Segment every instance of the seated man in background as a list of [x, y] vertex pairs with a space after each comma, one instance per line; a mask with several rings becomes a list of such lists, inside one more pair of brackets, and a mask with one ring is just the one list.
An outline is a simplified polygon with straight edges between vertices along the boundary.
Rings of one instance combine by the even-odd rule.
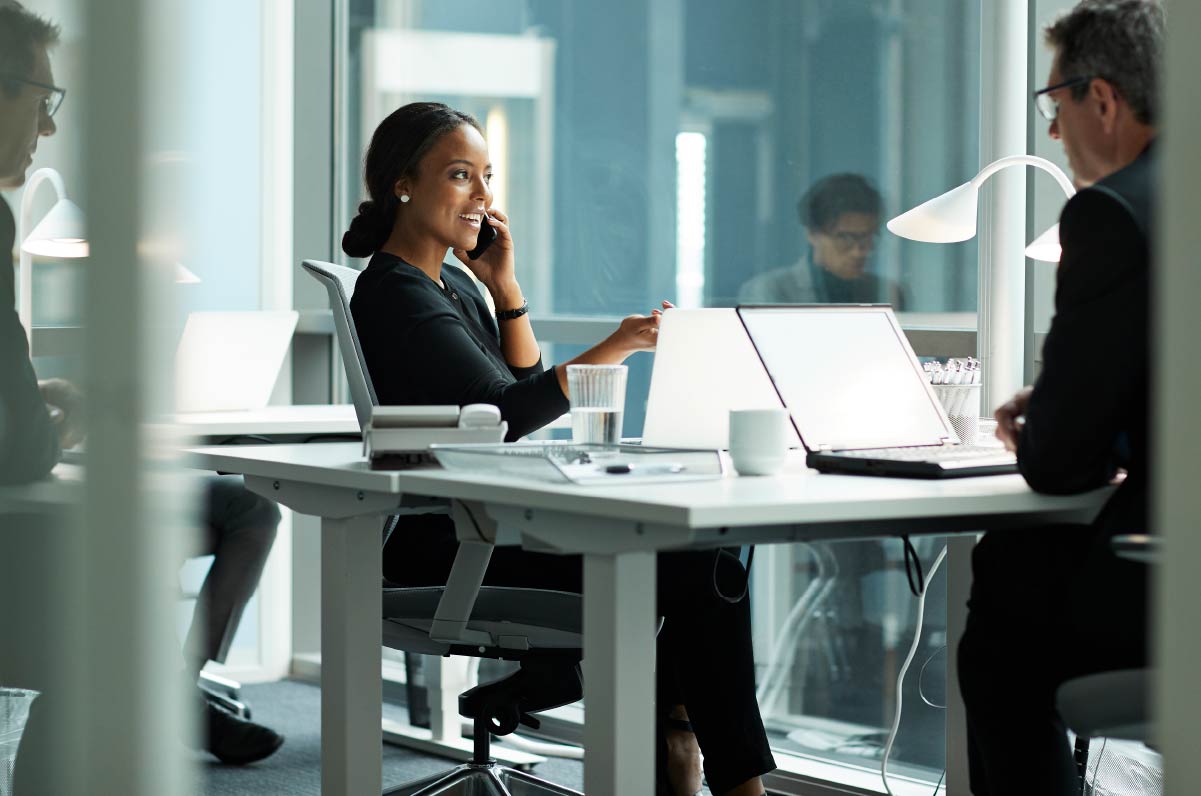
[[1044, 346], [1044, 365], [1036, 383], [997, 410], [998, 436], [1016, 453], [1022, 475], [1037, 491], [1069, 495], [1103, 486], [1123, 467], [1128, 474], [1092, 524], [987, 533], [974, 550], [968, 624], [958, 650], [960, 685], [967, 712], [971, 789], [976, 796], [1080, 793], [1066, 730], [1056, 711], [1056, 690], [1064, 680], [1096, 672], [1147, 665], [1147, 567], [1118, 558], [1109, 547], [1112, 535], [1150, 532], [1147, 507], [1150, 386], [1149, 291], [1156, 177], [1154, 147], [1158, 79], [1165, 22], [1161, 6], [1147, 0], [1085, 0], [1045, 29], [1045, 39], [1056, 50], [1047, 86], [1036, 94], [1039, 110], [1050, 123], [1049, 134], [1062, 142], [1079, 191], [1063, 208], [1060, 223], [1062, 257], [1058, 268], [1054, 318]]
[[[0, 267], [0, 484], [28, 483], [45, 477], [60, 460], [62, 450], [82, 442], [82, 394], [64, 379], [38, 380], [30, 358], [29, 341], [14, 309], [15, 295], [11, 255], [15, 241], [15, 224], [9, 204], [0, 198], [0, 252], [11, 259]], [[202, 588], [187, 645], [187, 670], [192, 684], [207, 660], [223, 661], [247, 602], [254, 593], [275, 536], [280, 514], [275, 504], [244, 489], [241, 478], [213, 476], [204, 481], [205, 536], [196, 555], [214, 554], [214, 561]], [[51, 115], [58, 107], [48, 50], [58, 42], [59, 28], [10, 0], [0, 0], [0, 191], [22, 187], [39, 138], [57, 131]], [[244, 720], [205, 699], [202, 712], [204, 747], [224, 762], [245, 763], [264, 758], [278, 749], [284, 739], [272, 730]], [[21, 755], [34, 767], [53, 764], [53, 731], [39, 726], [37, 701]], [[36, 662], [7, 668], [4, 675], [36, 679]], [[37, 787], [35, 772], [18, 779], [22, 789]], [[8, 686], [39, 688], [38, 682], [4, 682]]]
[[835, 174], [818, 181], [801, 198], [798, 205], [799, 217], [811, 250], [792, 266], [760, 273], [742, 285], [738, 295], [738, 303], [889, 303], [898, 311], [904, 310], [905, 298], [898, 284], [865, 270], [875, 247], [881, 218], [882, 204], [880, 195], [864, 177], [854, 174]]

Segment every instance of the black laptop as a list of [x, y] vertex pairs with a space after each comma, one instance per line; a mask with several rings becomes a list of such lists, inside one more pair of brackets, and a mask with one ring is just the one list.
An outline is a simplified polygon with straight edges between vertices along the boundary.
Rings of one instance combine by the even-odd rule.
[[808, 466], [823, 472], [925, 478], [952, 478], [1017, 472], [1015, 455], [999, 447], [961, 444], [889, 305], [790, 305], [738, 307], [738, 314], [805, 447]]

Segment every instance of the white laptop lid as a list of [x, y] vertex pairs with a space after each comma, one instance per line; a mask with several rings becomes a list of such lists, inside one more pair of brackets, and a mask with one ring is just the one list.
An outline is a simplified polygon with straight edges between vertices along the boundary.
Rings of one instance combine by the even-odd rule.
[[267, 405], [298, 321], [298, 313], [294, 311], [259, 311], [255, 312], [196, 312], [189, 315], [177, 350], [176, 363], [176, 407], [179, 412], [220, 411], [258, 409]]
[[[642, 438], [644, 444], [673, 447], [728, 449], [728, 412], [733, 409], [782, 408], [782, 404], [734, 309], [670, 309], [661, 317]], [[789, 427], [790, 447], [801, 446], [794, 430]]]
[[750, 337], [808, 450], [836, 450], [942, 444], [946, 440], [958, 440], [892, 310], [886, 305], [831, 306], [741, 307], [738, 311]]

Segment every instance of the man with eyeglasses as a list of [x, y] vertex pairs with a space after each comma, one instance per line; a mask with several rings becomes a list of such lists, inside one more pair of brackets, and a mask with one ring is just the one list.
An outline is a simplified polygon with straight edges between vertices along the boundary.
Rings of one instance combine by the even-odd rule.
[[[15, 300], [14, 272], [11, 265], [0, 268], [0, 385], [0, 483], [19, 483], [42, 479], [59, 460], [61, 442], [71, 446], [79, 438], [73, 410], [79, 394], [67, 383], [59, 379], [38, 381], [30, 362], [27, 337], [13, 308]], [[52, 116], [63, 93], [53, 85], [48, 49], [58, 41], [58, 29], [15, 5], [0, 1], [0, 191], [21, 187], [40, 137], [52, 135], [56, 129]], [[10, 207], [0, 198], [0, 251], [10, 255], [14, 248], [15, 224]]]
[[1060, 221], [1062, 256], [1057, 272], [1055, 315], [1044, 345], [1042, 370], [1036, 382], [997, 410], [997, 436], [1012, 450], [1029, 485], [1042, 493], [1071, 494], [1102, 487], [1122, 469], [1127, 475], [1092, 524], [988, 533], [975, 548], [968, 624], [958, 650], [959, 681], [967, 712], [971, 787], [976, 796], [1080, 793], [1077, 769], [1055, 701], [1057, 687], [1066, 680], [1093, 673], [1146, 666], [1146, 566], [1117, 558], [1109, 545], [1113, 535], [1150, 533], [1147, 502], [1150, 389], [1149, 290], [1154, 209], [1157, 93], [1165, 20], [1162, 8], [1149, 0], [1084, 0], [1045, 29], [1045, 40], [1055, 51], [1047, 86], [1033, 96], [1051, 137], [1062, 142], [1079, 191], [1064, 207]]
[[[198, 596], [196, 613], [186, 641], [184, 676], [203, 716], [203, 747], [224, 763], [243, 764], [262, 760], [277, 751], [285, 739], [273, 730], [235, 715], [193, 685], [208, 660], [225, 661], [245, 608], [256, 589], [281, 518], [276, 504], [246, 490], [239, 476], [212, 476], [204, 481], [202, 518], [205, 533], [195, 554], [215, 556]], [[60, 460], [62, 450], [83, 441], [81, 393], [64, 379], [37, 380], [30, 358], [29, 341], [15, 311], [14, 276], [11, 261], [0, 269], [0, 484], [27, 483], [44, 478]], [[39, 139], [57, 132], [53, 118], [66, 93], [54, 85], [49, 53], [60, 37], [59, 28], [11, 0], [0, 0], [0, 191], [22, 187]], [[17, 776], [18, 793], [40, 793], [46, 766], [54, 765], [53, 729], [37, 716], [56, 695], [44, 694], [34, 705]], [[18, 612], [0, 613], [0, 677], [18, 677], [26, 685], [39, 688], [36, 664], [26, 659], [14, 664], [12, 656], [21, 652], [4, 647], [5, 618], [17, 619]], [[0, 198], [0, 252], [12, 255], [16, 226], [8, 203]], [[0, 535], [0, 565], [4, 564], [4, 537]], [[9, 593], [0, 603], [18, 597]]]
[[755, 276], [741, 286], [738, 296], [739, 303], [891, 303], [896, 310], [904, 309], [905, 297], [897, 284], [866, 270], [877, 241], [881, 215], [881, 197], [874, 187], [861, 175], [846, 173], [828, 176], [815, 183], [802, 197], [798, 205], [798, 213], [810, 247], [809, 253], [792, 266], [769, 271]]

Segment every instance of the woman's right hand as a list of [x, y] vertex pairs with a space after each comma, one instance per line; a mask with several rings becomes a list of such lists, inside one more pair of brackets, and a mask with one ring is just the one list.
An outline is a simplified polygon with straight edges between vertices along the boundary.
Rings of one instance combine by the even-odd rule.
[[[653, 351], [656, 347], [662, 310], [656, 309], [648, 316], [634, 315], [628, 316], [622, 320], [617, 331], [610, 338], [616, 346], [628, 355], [638, 351]], [[662, 301], [663, 311], [674, 307], [670, 302]]]

